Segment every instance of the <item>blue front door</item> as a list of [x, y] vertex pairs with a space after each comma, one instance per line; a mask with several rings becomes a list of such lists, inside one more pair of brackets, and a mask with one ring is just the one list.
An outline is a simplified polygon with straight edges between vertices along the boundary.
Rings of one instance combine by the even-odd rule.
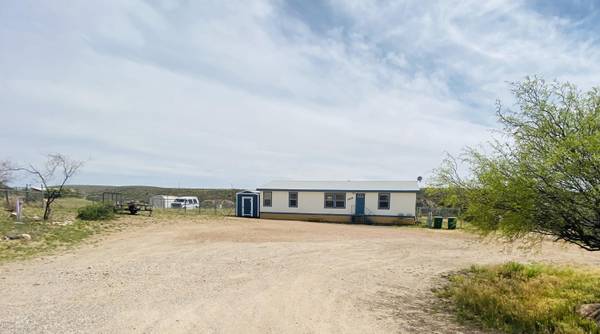
[[253, 202], [252, 197], [243, 197], [242, 208], [243, 216], [253, 216]]
[[363, 193], [357, 193], [356, 196], [356, 207], [355, 214], [358, 215], [364, 215], [365, 203], [365, 194]]

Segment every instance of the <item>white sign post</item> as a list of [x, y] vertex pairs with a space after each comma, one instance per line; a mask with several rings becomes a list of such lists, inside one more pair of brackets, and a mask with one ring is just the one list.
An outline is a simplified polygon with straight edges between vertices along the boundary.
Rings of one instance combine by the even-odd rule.
[[22, 208], [21, 205], [20, 200], [18, 197], [16, 200], [16, 211], [17, 217], [16, 215], [17, 221], [18, 222], [20, 222], [21, 218], [21, 212]]

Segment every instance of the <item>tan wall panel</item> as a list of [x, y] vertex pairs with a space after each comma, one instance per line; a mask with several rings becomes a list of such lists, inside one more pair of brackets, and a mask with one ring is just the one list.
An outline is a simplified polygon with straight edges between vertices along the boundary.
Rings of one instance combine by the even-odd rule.
[[289, 220], [297, 220], [306, 221], [323, 222], [346, 223], [351, 223], [351, 216], [347, 215], [329, 215], [309, 214], [305, 214], [297, 213], [299, 214], [277, 213], [273, 213], [261, 212], [260, 218], [268, 219]]
[[390, 225], [410, 225], [415, 224], [415, 219], [411, 217], [409, 218], [402, 217], [380, 216], [367, 216], [366, 218], [368, 219], [369, 223], [373, 224]]
[[[260, 218], [268, 219], [289, 220], [297, 220], [306, 221], [323, 222], [346, 223], [352, 223], [352, 216], [346, 215], [332, 215], [310, 214], [270, 213], [261, 211]], [[391, 225], [407, 225], [414, 224], [415, 222], [414, 218], [383, 216], [371, 216], [366, 218], [368, 223], [374, 224]]]

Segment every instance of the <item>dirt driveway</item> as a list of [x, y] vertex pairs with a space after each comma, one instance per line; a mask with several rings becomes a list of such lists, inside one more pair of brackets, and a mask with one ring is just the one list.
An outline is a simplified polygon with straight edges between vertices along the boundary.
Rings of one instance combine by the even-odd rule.
[[64, 254], [0, 266], [0, 333], [124, 333], [378, 333], [452, 333], [472, 331], [453, 324], [448, 315], [430, 312], [436, 300], [430, 291], [441, 274], [477, 263], [495, 263], [509, 260], [532, 261], [542, 260], [563, 263], [600, 264], [598, 256], [574, 248], [545, 244], [539, 253], [508, 252], [498, 245], [480, 243], [473, 237], [457, 231], [437, 231], [415, 228], [360, 226], [299, 222], [238, 219], [229, 219], [150, 223], [106, 236], [97, 242], [85, 245]]

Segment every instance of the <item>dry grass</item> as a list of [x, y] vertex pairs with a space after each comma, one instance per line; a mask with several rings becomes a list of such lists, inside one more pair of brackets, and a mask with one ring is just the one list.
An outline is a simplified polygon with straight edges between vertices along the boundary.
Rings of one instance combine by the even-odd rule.
[[216, 210], [213, 208], [202, 208], [198, 209], [154, 209], [151, 216], [158, 218], [170, 219], [185, 218], [195, 217], [208, 218], [215, 218], [231, 216], [235, 216], [235, 208], [217, 208]]
[[474, 266], [467, 270], [451, 276], [449, 284], [438, 293], [452, 302], [459, 317], [464, 320], [472, 320], [486, 327], [497, 329], [509, 333], [600, 333], [600, 328], [593, 322], [579, 316], [574, 309], [580, 304], [600, 302], [600, 271], [581, 268], [561, 267], [539, 264], [522, 264], [512, 262], [495, 266]]
[[[20, 223], [15, 222], [14, 218], [9, 217], [9, 212], [0, 212], [0, 239], [6, 235], [27, 234], [31, 236], [32, 240], [0, 240], [0, 262], [23, 259], [76, 245], [94, 234], [121, 229], [131, 223], [131, 219], [96, 220], [86, 221], [77, 218], [78, 211], [83, 208], [93, 206], [98, 203], [79, 198], [63, 198], [57, 200], [53, 206], [52, 217], [47, 223], [33, 217], [43, 217], [43, 210], [40, 203], [33, 203], [25, 205], [22, 218]], [[225, 209], [202, 208], [193, 210], [164, 209], [154, 210], [152, 214], [152, 221], [161, 220], [195, 220], [204, 221], [208, 219], [219, 219], [234, 214], [235, 209]], [[141, 212], [137, 215], [142, 221], [146, 221], [147, 212]], [[123, 217], [131, 217], [128, 215], [117, 215]], [[63, 224], [69, 220], [70, 224]]]
[[51, 219], [46, 222], [33, 218], [43, 216], [43, 211], [40, 204], [31, 204], [24, 207], [22, 220], [18, 223], [5, 212], [0, 214], [0, 237], [7, 235], [29, 234], [32, 240], [0, 240], [0, 262], [27, 258], [36, 255], [49, 252], [74, 245], [94, 234], [118, 228], [121, 224], [117, 221], [93, 221], [87, 222], [76, 219], [77, 210], [82, 207], [88, 205], [93, 202], [77, 198], [57, 199], [54, 205]]

